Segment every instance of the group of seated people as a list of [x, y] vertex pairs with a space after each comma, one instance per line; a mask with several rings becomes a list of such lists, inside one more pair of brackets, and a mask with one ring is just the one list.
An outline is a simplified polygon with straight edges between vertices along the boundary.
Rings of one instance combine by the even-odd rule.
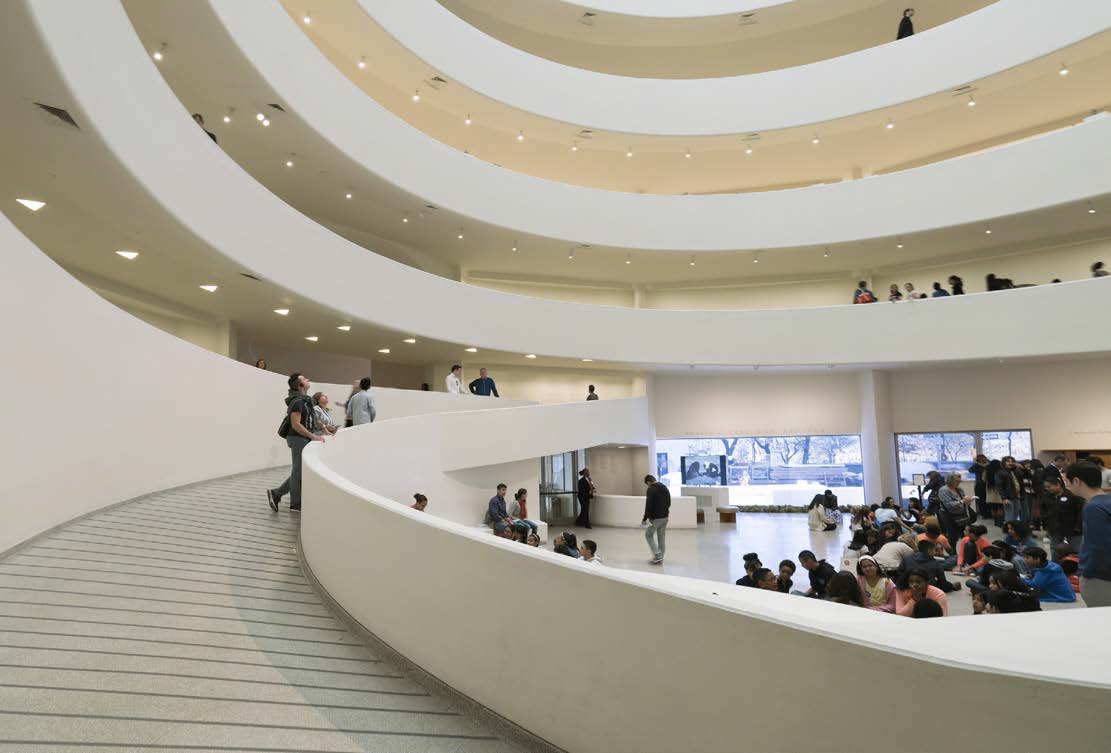
[[[501, 482], [497, 486], [495, 496], [490, 499], [485, 516], [484, 523], [492, 528], [496, 536], [536, 547], [541, 545], [537, 524], [528, 518], [527, 499], [527, 490], [523, 488], [518, 489], [511, 504], [507, 505], [505, 498], [508, 486]], [[597, 554], [597, 542], [585, 539], [580, 545], [573, 533], [568, 532], [557, 535], [553, 548], [555, 552], [579, 559], [592, 564], [602, 564], [602, 560]]]

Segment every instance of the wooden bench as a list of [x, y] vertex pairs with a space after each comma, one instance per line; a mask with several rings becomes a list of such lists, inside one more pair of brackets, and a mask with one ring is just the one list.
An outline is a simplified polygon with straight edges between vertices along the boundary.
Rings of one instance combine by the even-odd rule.
[[740, 507], [734, 505], [718, 506], [716, 509], [719, 515], [719, 522], [724, 523], [736, 523], [736, 515]]
[[698, 508], [696, 511], [696, 523], [700, 524], [705, 522], [705, 513], [704, 509]]

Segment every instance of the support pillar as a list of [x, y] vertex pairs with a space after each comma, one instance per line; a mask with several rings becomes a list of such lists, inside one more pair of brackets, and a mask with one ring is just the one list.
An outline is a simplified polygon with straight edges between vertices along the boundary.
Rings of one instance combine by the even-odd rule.
[[863, 467], [865, 501], [869, 504], [881, 502], [888, 495], [900, 500], [890, 389], [890, 376], [888, 372], [876, 370], [868, 370], [861, 373], [858, 378], [861, 418], [861, 451]]

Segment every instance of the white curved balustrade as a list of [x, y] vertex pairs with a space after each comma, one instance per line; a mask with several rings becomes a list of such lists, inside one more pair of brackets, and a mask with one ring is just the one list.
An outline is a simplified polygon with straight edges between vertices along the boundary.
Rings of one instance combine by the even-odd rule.
[[640, 134], [679, 136], [739, 134], [808, 125], [877, 110], [964, 85], [1052, 53], [1111, 27], [1111, 5], [1103, 0], [1071, 0], [1066, 4], [1041, 0], [1002, 0], [951, 22], [906, 39], [808, 65], [747, 75], [704, 79], [647, 79], [592, 72], [543, 59], [496, 40], [459, 18], [434, 0], [357, 0], [367, 13], [400, 43], [442, 75], [481, 94], [526, 112], [591, 129]]
[[[472, 496], [517, 473], [538, 473], [537, 460], [519, 462], [522, 452], [580, 447], [635, 427], [639, 400], [489, 410], [387, 421], [342, 434], [339, 441], [305, 451], [306, 502], [301, 539], [306, 559], [322, 585], [359, 622], [413, 662], [470, 698], [567, 751], [719, 753], [726, 750], [887, 750], [895, 736], [907, 751], [937, 751], [936, 735], [906, 736], [906, 720], [898, 713], [872, 715], [866, 736], [859, 729], [860, 694], [829, 692], [830, 682], [868, 669], [867, 692], [873, 697], [903, 697], [908, 687], [926, 697], [944, 697], [955, 705], [974, 704], [979, 713], [948, 715], [945, 733], [959, 740], [974, 736], [1013, 749], [1051, 749], [1060, 734], [1059, 719], [1069, 718], [1069, 750], [1100, 751], [1106, 742], [1102, 711], [1111, 700], [1111, 650], [1102, 636], [1111, 622], [1111, 608], [923, 621], [708, 581], [595, 567], [563, 556], [495, 538], [472, 527]], [[481, 445], [468, 460], [483, 465], [466, 471], [444, 467], [443, 447]], [[410, 490], [430, 484], [445, 496], [428, 496], [441, 517], [407, 509]], [[1030, 651], [1045, 635], [1070, 635], [1069, 652]], [[823, 702], [807, 705], [807, 724], [797, 724], [799, 692], [819, 691]], [[989, 642], [982, 640], [984, 619], [999, 621]], [[490, 421], [520, 431], [489, 435]], [[697, 536], [697, 531], [673, 531], [672, 536]], [[517, 437], [536, 444], [518, 448]], [[544, 437], [554, 427], [559, 440]]]
[[591, 11], [652, 18], [695, 18], [748, 13], [766, 8], [788, 4], [796, 0], [582, 0], [573, 2], [569, 0], [559, 0], [566, 5], [576, 8], [587, 8]]
[[549, 238], [627, 248], [693, 251], [780, 248], [837, 243], [892, 236], [982, 221], [1111, 193], [1111, 119], [1096, 120], [1023, 142], [906, 171], [832, 185], [738, 195], [665, 196], [629, 194], [562, 184], [508, 171], [465, 155], [415, 130], [362, 93], [326, 59], [279, 6], [221, 0], [209, 2], [236, 45], [264, 79], [307, 124], [365, 170], [433, 204], [491, 225]]
[[[174, 218], [210, 246], [266, 281], [301, 296], [304, 249], [312, 249], [318, 287], [328, 291], [328, 305], [346, 316], [415, 335], [506, 351], [645, 364], [863, 364], [938, 361], [937, 354], [921, 346], [927, 342], [949, 342], [944, 356], [954, 360], [1097, 352], [1105, 345], [1074, 323], [1105, 307], [1111, 281], [1104, 279], [926, 302], [924, 306], [844, 306], [810, 309], [727, 311], [677, 311], [624, 309], [533, 299], [470, 286], [430, 275], [372, 254], [324, 229], [275, 197], [211, 144], [187, 117], [140, 44], [119, 4], [110, 0], [77, 4], [44, 0], [29, 5], [55, 65], [66, 80], [84, 127], [95, 131], [116, 157]], [[937, 193], [926, 203], [909, 190], [915, 172], [800, 192], [794, 209], [809, 222], [784, 221], [784, 232], [820, 225], [829, 215], [804, 198], [821, 195], [863, 224], [883, 224], [893, 214], [921, 213], [982, 182], [972, 165], [999, 171], [996, 179], [1009, 190], [975, 197], [996, 209], [1015, 199], [1055, 202], [1072, 193], [1111, 187], [1111, 118], [976, 158], [951, 162], [959, 169], [932, 186]], [[663, 231], [659, 206], [740, 204], [739, 197], [615, 197], [641, 208], [634, 213], [606, 213], [601, 205], [581, 214], [556, 212], [559, 202], [534, 202], [521, 190], [511, 204], [534, 213], [546, 206], [544, 220], [552, 228], [584, 216], [604, 228], [650, 227]], [[277, 6], [220, 3], [221, 15], [234, 18], [236, 38], [251, 36], [249, 48], [276, 64], [276, 55], [293, 56], [300, 64], [279, 66], [292, 73], [316, 72], [311, 59], [301, 61], [298, 50], [269, 45], [266, 34], [277, 27], [315, 51]], [[424, 173], [450, 184], [454, 159], [467, 159], [445, 147], [432, 151], [446, 157], [440, 166], [420, 147], [428, 140], [403, 127], [397, 130], [407, 138], [393, 142], [388, 127], [377, 133], [378, 157], [392, 163], [391, 177]], [[488, 185], [500, 185], [499, 196], [521, 185], [505, 174], [499, 181], [459, 181], [455, 194], [460, 202], [480, 199]], [[833, 199], [870, 186], [892, 212], [879, 213]], [[342, 143], [365, 142], [366, 125], [340, 116]], [[299, 113], [309, 91], [278, 86], [279, 92]], [[328, 65], [332, 78], [300, 83], [330, 93], [329, 86], [344, 79]], [[673, 238], [685, 230], [714, 235], [700, 223], [666, 226]], [[1067, 188], [1053, 177], [1064, 163], [1071, 181]], [[1032, 161], [1044, 168], [1035, 181], [1026, 171]], [[968, 338], [970, 322], [976, 322], [982, 337]], [[497, 169], [469, 160], [492, 178]], [[566, 195], [581, 190], [551, 186]], [[368, 295], [366, 280], [374, 281], [373, 295]]]

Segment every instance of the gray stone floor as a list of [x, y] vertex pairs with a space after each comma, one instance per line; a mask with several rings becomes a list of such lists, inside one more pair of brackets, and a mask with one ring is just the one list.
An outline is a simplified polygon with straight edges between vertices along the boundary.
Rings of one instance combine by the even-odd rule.
[[406, 678], [397, 667], [374, 655], [330, 613], [302, 575], [296, 552], [297, 516], [284, 509], [275, 515], [266, 506], [264, 489], [279, 482], [282, 472], [266, 471], [155, 494], [75, 522], [0, 560], [0, 751], [368, 751], [507, 752], [520, 750], [443, 698]]

